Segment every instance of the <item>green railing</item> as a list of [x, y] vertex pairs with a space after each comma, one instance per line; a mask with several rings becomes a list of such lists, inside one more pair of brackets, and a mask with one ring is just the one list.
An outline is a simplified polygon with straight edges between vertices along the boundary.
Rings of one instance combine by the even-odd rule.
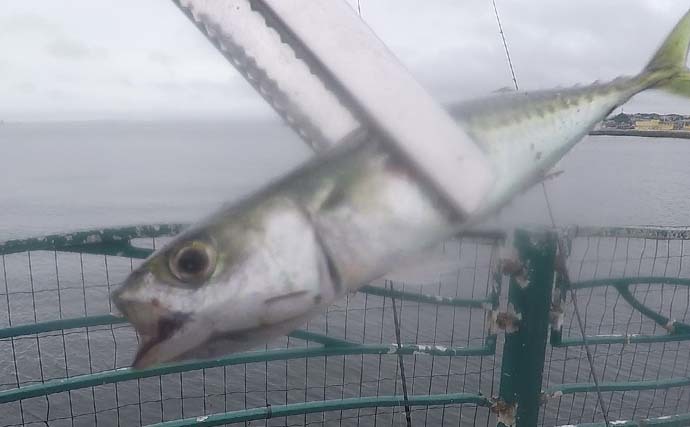
[[[416, 283], [395, 279], [370, 285], [330, 308], [326, 314], [266, 348], [209, 360], [169, 364], [143, 370], [129, 369], [137, 339], [131, 327], [111, 312], [108, 293], [121, 279], [167, 237], [181, 231], [183, 225], [158, 225], [91, 231], [0, 243], [2, 266], [0, 354], [5, 363], [0, 372], [0, 426], [67, 421], [106, 422], [127, 425], [216, 425], [272, 419], [279, 425], [321, 424], [330, 421], [363, 423], [404, 422], [404, 407], [411, 408], [413, 425], [595, 425], [603, 419], [594, 393], [602, 393], [610, 418], [637, 420], [615, 425], [687, 425], [689, 417], [690, 342], [690, 280], [686, 274], [684, 243], [690, 236], [686, 229], [638, 228], [583, 228], [567, 230], [560, 235], [569, 251], [568, 266], [573, 282], [566, 283], [557, 268], [557, 234], [545, 231], [516, 231], [511, 242], [515, 255], [508, 259], [498, 259], [506, 237], [498, 231], [461, 234], [437, 249], [436, 263], [413, 276]], [[584, 310], [585, 337], [578, 333], [569, 296], [572, 288]], [[585, 343], [592, 349], [601, 382], [596, 388], [583, 352]], [[396, 345], [391, 304], [399, 305], [402, 342]], [[407, 373], [408, 399], [402, 397], [399, 355]], [[508, 295], [501, 294], [503, 282], [507, 283]]]
[[[567, 230], [563, 237], [568, 253], [570, 274], [577, 272], [577, 280], [569, 282], [556, 270], [551, 316], [550, 344], [551, 360], [562, 360], [560, 381], [546, 381], [543, 388], [544, 415], [558, 413], [564, 401], [579, 402], [585, 409], [580, 411], [579, 417], [568, 417], [567, 425], [588, 426], [603, 426], [598, 399], [600, 393], [612, 425], [639, 425], [680, 426], [689, 425], [690, 402], [687, 396], [689, 389], [690, 331], [688, 309], [690, 305], [690, 283], [686, 262], [685, 243], [690, 237], [689, 229], [682, 228], [634, 227], [595, 228], [586, 227]], [[585, 336], [578, 329], [570, 299], [572, 289], [582, 310]], [[598, 388], [594, 383], [584, 354], [586, 344], [594, 355], [594, 365], [600, 380]], [[571, 320], [567, 325], [563, 318], [564, 311]], [[587, 417], [594, 423], [585, 423]]]

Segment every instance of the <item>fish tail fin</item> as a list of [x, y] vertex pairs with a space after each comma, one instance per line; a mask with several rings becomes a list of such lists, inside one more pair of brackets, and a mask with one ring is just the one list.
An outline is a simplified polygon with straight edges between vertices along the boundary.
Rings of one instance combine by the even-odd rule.
[[687, 66], [687, 62], [688, 50], [690, 46], [690, 9], [679, 21], [667, 37], [645, 68], [642, 75], [646, 77], [650, 77], [652, 82], [651, 87], [661, 89], [680, 96], [690, 97], [690, 71]]

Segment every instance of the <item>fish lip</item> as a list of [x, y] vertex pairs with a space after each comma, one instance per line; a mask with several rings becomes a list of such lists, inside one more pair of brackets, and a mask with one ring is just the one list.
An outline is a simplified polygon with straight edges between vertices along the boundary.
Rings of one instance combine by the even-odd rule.
[[137, 283], [136, 280], [132, 282], [131, 277], [111, 293], [111, 299], [122, 317], [127, 319], [140, 337], [140, 343], [132, 363], [133, 369], [143, 369], [155, 364], [173, 360], [174, 356], [167, 359], [160, 354], [159, 348], [161, 344], [174, 337], [176, 333], [184, 326], [191, 316], [187, 313], [167, 310], [159, 305], [156, 300], [148, 301], [139, 300], [131, 295], [133, 283]]
[[126, 287], [124, 282], [114, 290], [112, 291], [110, 296], [111, 300], [117, 308], [118, 314], [122, 317], [126, 317], [126, 303], [122, 296]]
[[[181, 329], [189, 319], [190, 315], [186, 313], [175, 312], [158, 318], [156, 333], [152, 335], [147, 335], [140, 333], [142, 339], [132, 364], [133, 369], [143, 369], [155, 364], [170, 361], [163, 358], [160, 354], [156, 354], [157, 347], [162, 343], [174, 337], [175, 333]], [[134, 329], [138, 329], [136, 324]]]
[[166, 314], [162, 309], [149, 302], [141, 301], [132, 298], [128, 294], [130, 290], [126, 282], [111, 293], [111, 299], [118, 311], [118, 315], [126, 319], [135, 329], [140, 336], [152, 336], [156, 334], [158, 329], [158, 323], [161, 317]]
[[153, 362], [143, 363], [147, 355], [152, 349], [153, 347], [163, 341], [152, 337], [141, 336], [142, 340], [132, 363], [132, 368], [136, 370], [144, 369], [151, 365]]

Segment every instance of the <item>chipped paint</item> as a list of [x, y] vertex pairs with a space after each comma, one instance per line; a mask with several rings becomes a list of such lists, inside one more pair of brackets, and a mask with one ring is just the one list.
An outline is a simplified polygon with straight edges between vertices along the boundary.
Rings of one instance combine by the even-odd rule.
[[508, 312], [502, 312], [497, 310], [493, 310], [488, 313], [489, 329], [489, 334], [494, 334], [499, 330], [503, 330], [507, 333], [513, 333], [519, 330], [520, 321], [522, 320], [521, 314], [516, 313], [509, 307]]
[[669, 320], [663, 327], [671, 334], [673, 334], [675, 331], [675, 325], [676, 321], [674, 320], [670, 320], [669, 318]]
[[520, 274], [524, 271], [524, 267], [520, 261], [516, 258], [503, 258], [500, 262], [500, 269], [502, 273], [511, 276]]
[[552, 330], [556, 331], [560, 331], [562, 328], [564, 320], [564, 315], [565, 317], [564, 311], [560, 304], [552, 304], [550, 315], [550, 321]]
[[516, 280], [519, 286], [524, 289], [529, 284], [526, 273], [527, 269], [525, 265], [520, 262], [516, 256], [512, 256], [507, 258], [502, 258], [499, 263], [499, 268], [502, 274], [505, 274]]
[[564, 394], [562, 390], [557, 390], [551, 393], [545, 392], [544, 391], [541, 395], [541, 399], [540, 400], [542, 405], [544, 405], [551, 399], [556, 399], [561, 398]]
[[527, 275], [518, 275], [514, 277], [514, 278], [516, 282], [521, 289], [524, 289], [529, 286], [529, 281], [526, 276]]
[[518, 405], [517, 403], [509, 404], [506, 402], [500, 400], [496, 400], [490, 409], [497, 417], [497, 422], [502, 423], [508, 427], [512, 427], [515, 425]]

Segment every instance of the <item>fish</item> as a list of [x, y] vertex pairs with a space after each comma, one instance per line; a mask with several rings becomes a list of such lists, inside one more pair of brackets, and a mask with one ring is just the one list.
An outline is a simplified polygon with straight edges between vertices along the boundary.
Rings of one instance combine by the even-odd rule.
[[680, 20], [640, 74], [603, 83], [566, 89], [502, 93], [449, 106], [448, 111], [485, 154], [495, 174], [495, 181], [478, 209], [461, 223], [447, 205], [409, 170], [397, 155], [366, 130], [359, 129], [288, 174], [243, 199], [226, 205], [176, 236], [139, 265], [111, 295], [113, 303], [142, 337], [132, 367], [140, 369], [163, 363], [210, 358], [257, 347], [296, 329], [341, 297], [382, 276], [419, 249], [433, 245], [495, 213], [521, 191], [540, 181], [545, 174], [600, 121], [637, 93], [654, 88], [690, 97], [690, 72], [686, 66], [690, 32], [690, 10]]

